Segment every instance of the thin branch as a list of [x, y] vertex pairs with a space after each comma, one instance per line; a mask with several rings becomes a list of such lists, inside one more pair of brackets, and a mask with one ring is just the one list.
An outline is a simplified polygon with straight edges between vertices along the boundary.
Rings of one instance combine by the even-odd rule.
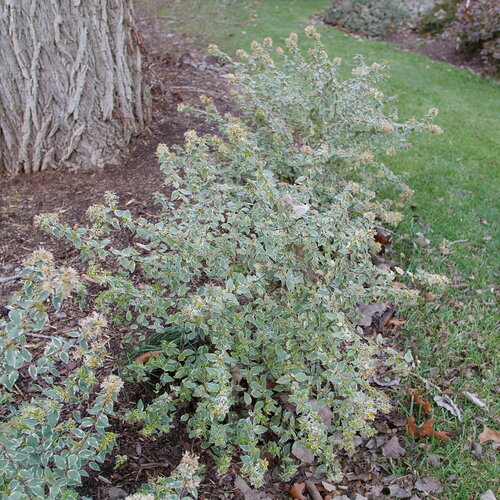
[[442, 389], [438, 386], [429, 380], [413, 372], [410, 372], [410, 376], [411, 375], [417, 378], [429, 386], [431, 386], [435, 388], [438, 392], [443, 393]]
[[180, 89], [189, 90], [193, 92], [197, 92], [202, 93], [209, 95], [212, 95], [213, 97], [220, 98], [221, 96], [215, 93], [203, 89], [195, 88], [197, 87], [185, 86], [172, 86], [171, 88], [175, 90]]
[[6, 277], [0, 277], [0, 284], [10, 281], [19, 279], [23, 276], [20, 274], [15, 275]]
[[305, 483], [307, 489], [311, 496], [313, 500], [322, 500], [322, 499], [321, 495], [313, 482], [309, 480], [306, 480]]
[[40, 334], [33, 333], [29, 332], [26, 332], [25, 335], [37, 338], [47, 339], [51, 340], [53, 339], [57, 339], [63, 342], [66, 341], [64, 338], [56, 336], [51, 336]]
[[438, 386], [429, 380], [415, 373], [410, 372], [410, 376], [411, 375], [417, 378], [426, 384], [426, 386], [431, 386], [442, 395], [441, 398], [448, 405], [442, 405], [435, 399], [439, 406], [443, 406], [444, 407], [458, 418], [459, 422], [462, 422], [462, 417], [461, 412], [459, 408], [453, 400]]

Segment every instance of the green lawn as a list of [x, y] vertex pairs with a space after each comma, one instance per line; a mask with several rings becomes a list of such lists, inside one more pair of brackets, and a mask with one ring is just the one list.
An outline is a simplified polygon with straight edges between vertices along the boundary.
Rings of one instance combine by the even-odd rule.
[[[390, 79], [385, 85], [385, 93], [398, 95], [401, 118], [418, 117], [434, 106], [441, 110], [436, 122], [446, 131], [442, 136], [423, 136], [414, 141], [414, 149], [391, 159], [391, 166], [396, 172], [408, 174], [407, 182], [415, 191], [413, 205], [406, 208], [406, 218], [397, 230], [401, 240], [396, 244], [400, 261], [410, 268], [421, 266], [430, 271], [443, 273], [454, 279], [454, 286], [433, 302], [423, 300], [417, 305], [399, 312], [407, 320], [402, 333], [402, 349], [411, 348], [418, 363], [418, 373], [447, 391], [463, 411], [465, 421], [461, 424], [445, 410], [435, 409], [436, 428], [441, 430], [463, 428], [462, 433], [448, 442], [407, 443], [412, 452], [395, 469], [402, 474], [409, 469], [441, 478], [447, 487], [443, 498], [458, 499], [478, 498], [486, 489], [497, 491], [499, 474], [491, 443], [483, 445], [483, 456], [479, 459], [469, 451], [464, 451], [464, 446], [476, 439], [485, 424], [498, 430], [500, 424], [491, 415], [499, 410], [498, 334], [494, 284], [498, 275], [498, 201], [499, 181], [498, 144], [500, 140], [500, 91], [497, 83], [443, 63], [432, 62], [425, 57], [398, 50], [386, 43], [357, 39], [333, 28], [321, 26], [320, 31], [331, 55], [343, 57], [347, 65], [357, 53], [369, 61], [390, 61]], [[266, 0], [259, 2], [241, 2], [227, 11], [226, 20], [209, 34], [213, 42], [228, 52], [247, 47], [252, 40], [271, 36], [278, 45], [292, 31], [301, 32], [311, 16], [320, 11], [329, 3], [323, 0]], [[474, 392], [490, 406], [490, 416], [462, 396], [462, 390]], [[426, 470], [425, 459], [430, 452], [442, 456], [442, 465]], [[421, 232], [432, 241], [428, 248], [417, 248], [412, 242], [417, 232]], [[404, 411], [409, 411], [409, 401], [401, 388], [400, 404]], [[451, 243], [448, 256], [438, 249], [444, 239]], [[191, 22], [182, 28], [194, 35], [199, 28]], [[424, 386], [418, 379], [410, 379], [408, 385], [417, 388]]]

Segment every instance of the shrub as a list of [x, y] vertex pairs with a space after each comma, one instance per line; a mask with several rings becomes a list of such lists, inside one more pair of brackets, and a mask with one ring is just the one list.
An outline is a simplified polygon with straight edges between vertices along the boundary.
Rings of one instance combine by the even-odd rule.
[[409, 14], [403, 3], [398, 0], [336, 0], [332, 2], [325, 15], [325, 21], [331, 24], [340, 26], [352, 32], [364, 34], [370, 36], [382, 36], [387, 34], [393, 30], [406, 19], [408, 18]]
[[[394, 272], [374, 267], [370, 256], [379, 249], [373, 238], [375, 222], [396, 223], [401, 216], [391, 210], [395, 202], [381, 198], [380, 191], [393, 185], [406, 199], [411, 192], [382, 163], [384, 155], [408, 146], [407, 137], [420, 131], [442, 132], [430, 122], [436, 111], [432, 109], [424, 121], [399, 122], [390, 101], [375, 85], [381, 80], [383, 67], [359, 59], [351, 77], [342, 79], [338, 71], [340, 59], [329, 59], [313, 26], [305, 29], [314, 46], [305, 54], [299, 50], [295, 33], [287, 39], [286, 50], [278, 47], [279, 67], [273, 60], [272, 39], [252, 43], [252, 54], [240, 50], [238, 63], [212, 46], [212, 52], [233, 66], [234, 73], [228, 77], [235, 85], [242, 116], [222, 115], [206, 96], [203, 109], [184, 108], [186, 112], [203, 116], [217, 128], [217, 133], [200, 136], [189, 130], [183, 147], [158, 146], [157, 153], [169, 195], [155, 195], [163, 210], [158, 220], [149, 220], [119, 209], [117, 197], [108, 193], [105, 204], [89, 208], [92, 226], [74, 230], [52, 215], [40, 216], [36, 222], [57, 236], [69, 238], [81, 251], [90, 266], [88, 274], [104, 288], [95, 305], [131, 330], [126, 339], [132, 342], [178, 328], [185, 333], [174, 342], [164, 341], [160, 354], [128, 366], [129, 376], [143, 382], [155, 375], [157, 398], [128, 412], [127, 419], [144, 423], [144, 434], [168, 433], [176, 416], [187, 422], [190, 433], [213, 451], [219, 472], [224, 474], [238, 455], [242, 474], [255, 486], [261, 485], [271, 455], [281, 464], [283, 480], [291, 479], [297, 468], [295, 457], [301, 448], [311, 451], [318, 463], [318, 470], [332, 479], [340, 477], [335, 452], [339, 447], [353, 451], [355, 434], [373, 435], [371, 422], [379, 411], [389, 411], [388, 399], [368, 383], [379, 362], [403, 371], [406, 365], [398, 353], [384, 347], [382, 339], [369, 340], [355, 326], [357, 305], [384, 300], [403, 300], [414, 293], [393, 287]], [[113, 243], [113, 232], [126, 230], [133, 244], [124, 248]]]
[[189, 500], [198, 498], [197, 488], [201, 479], [198, 475], [200, 468], [198, 457], [185, 451], [180, 463], [173, 473], [168, 477], [156, 477], [147, 484], [142, 486], [136, 494], [128, 496], [125, 500], [153, 500], [157, 499], [166, 500]]
[[500, 25], [500, 6], [498, 2], [494, 0], [475, 0], [470, 1], [462, 1], [458, 6], [455, 19], [450, 26], [449, 32], [458, 38], [460, 51], [479, 52], [484, 59], [491, 67], [497, 71], [500, 69], [500, 43], [499, 39]]
[[418, 23], [418, 31], [423, 34], [428, 33], [434, 35], [439, 33], [443, 33], [445, 29], [455, 18], [457, 10], [460, 0], [445, 0], [440, 2], [423, 14]]
[[[81, 477], [88, 475], [84, 468], [99, 470], [98, 464], [112, 448], [115, 438], [114, 434], [105, 431], [109, 425], [108, 416], [113, 413], [113, 404], [123, 382], [112, 375], [102, 382], [100, 391], [96, 390], [97, 382], [96, 371], [102, 364], [107, 351], [100, 331], [105, 325], [104, 317], [95, 314], [82, 321], [80, 328], [67, 334], [69, 338], [40, 334], [49, 323], [49, 300], [56, 311], [74, 289], [80, 287], [76, 273], [70, 268], [56, 269], [51, 253], [39, 250], [27, 261], [22, 289], [10, 300], [8, 320], [0, 320], [0, 376], [2, 408], [0, 430], [0, 490], [4, 499], [77, 498], [76, 492], [69, 487], [81, 485]], [[30, 343], [33, 338], [47, 342], [42, 355], [34, 361]], [[23, 379], [32, 389], [29, 395], [20, 394], [15, 384]], [[65, 367], [70, 362], [80, 361], [79, 366], [73, 369]]]

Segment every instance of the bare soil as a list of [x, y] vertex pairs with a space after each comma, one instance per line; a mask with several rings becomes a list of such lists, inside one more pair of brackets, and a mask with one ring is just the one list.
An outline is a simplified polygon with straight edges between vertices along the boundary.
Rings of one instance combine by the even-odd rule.
[[455, 41], [442, 35], [421, 35], [416, 30], [404, 26], [400, 30], [384, 38], [383, 41], [390, 43], [401, 49], [417, 54], [426, 55], [430, 60], [444, 62], [464, 69], [468, 69], [480, 74], [485, 74], [489, 72], [490, 68], [477, 53], [472, 53], [462, 52], [457, 50], [457, 45]]
[[[481, 75], [491, 74], [491, 66], [486, 63], [478, 53], [470, 53], [457, 50], [457, 44], [455, 40], [443, 34], [431, 35], [422, 35], [412, 26], [405, 23], [392, 33], [377, 39], [384, 42], [391, 43], [399, 49], [417, 54], [424, 55], [434, 61], [444, 62], [460, 68], [470, 70]], [[335, 25], [334, 28], [341, 30], [359, 37], [366, 37], [361, 33], [353, 33], [341, 26]], [[318, 15], [312, 17], [311, 21], [317, 23], [324, 23], [322, 16]]]

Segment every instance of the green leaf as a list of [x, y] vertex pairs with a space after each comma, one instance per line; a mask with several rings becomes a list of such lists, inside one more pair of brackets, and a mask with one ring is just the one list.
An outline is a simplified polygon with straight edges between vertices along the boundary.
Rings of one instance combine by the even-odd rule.
[[252, 403], [252, 397], [247, 393], [249, 392], [244, 392], [243, 395], [244, 400], [246, 404], [250, 406]]
[[293, 376], [296, 380], [300, 382], [304, 382], [309, 380], [309, 377], [305, 374], [300, 372], [298, 373], [293, 374]]
[[19, 309], [11, 309], [9, 313], [9, 319], [17, 326], [21, 325], [23, 319], [23, 315]]

